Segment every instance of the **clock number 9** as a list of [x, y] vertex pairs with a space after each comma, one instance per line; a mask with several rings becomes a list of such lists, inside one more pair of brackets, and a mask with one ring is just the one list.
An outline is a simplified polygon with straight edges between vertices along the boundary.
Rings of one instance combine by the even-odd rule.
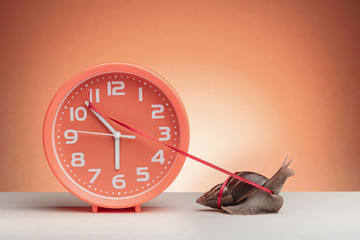
[[74, 130], [67, 130], [64, 132], [64, 136], [66, 140], [67, 139], [70, 141], [65, 141], [66, 144], [72, 144], [76, 143], [78, 139], [78, 135], [76, 131]]
[[125, 188], [126, 184], [126, 181], [123, 179], [121, 179], [125, 177], [124, 176], [123, 174], [119, 175], [115, 175], [112, 180], [113, 187], [117, 189], [121, 189]]

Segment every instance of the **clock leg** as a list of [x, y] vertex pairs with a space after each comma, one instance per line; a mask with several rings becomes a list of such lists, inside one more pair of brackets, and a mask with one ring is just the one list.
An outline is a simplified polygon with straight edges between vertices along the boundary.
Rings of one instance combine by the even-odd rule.
[[141, 212], [141, 205], [138, 205], [134, 207], [135, 209], [136, 214], [137, 213]]
[[92, 211], [93, 213], [97, 213], [98, 211], [98, 206], [94, 205], [92, 205]]

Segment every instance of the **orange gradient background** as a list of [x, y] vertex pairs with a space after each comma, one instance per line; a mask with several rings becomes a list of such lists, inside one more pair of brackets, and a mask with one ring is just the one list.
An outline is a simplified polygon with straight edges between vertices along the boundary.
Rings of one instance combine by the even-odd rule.
[[[127, 62], [144, 66], [160, 74], [175, 88], [182, 99], [188, 114], [190, 126], [190, 153], [232, 171], [251, 170], [271, 177], [281, 165], [286, 154], [296, 159], [292, 165], [296, 173], [285, 185], [284, 191], [360, 191], [360, 128], [360, 5], [358, 1], [122, 1], [19, 1], [0, 1], [0, 46], [1, 50], [0, 79], [1, 112], [0, 123], [0, 191], [65, 191], [50, 170], [45, 157], [42, 144], [42, 125], [47, 108], [55, 93], [70, 77], [91, 66], [106, 62]], [[187, 158], [182, 171], [167, 191], [204, 191], [224, 180], [226, 176]]]

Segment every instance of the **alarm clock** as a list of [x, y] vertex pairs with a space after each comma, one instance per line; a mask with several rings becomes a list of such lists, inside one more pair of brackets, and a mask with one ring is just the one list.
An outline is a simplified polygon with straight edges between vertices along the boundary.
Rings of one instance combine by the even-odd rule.
[[[49, 105], [45, 118], [43, 130], [43, 144], [48, 163], [54, 174], [61, 184], [70, 192], [82, 200], [91, 204], [93, 212], [98, 212], [98, 207], [109, 208], [127, 208], [134, 207], [136, 213], [141, 211], [140, 205], [152, 199], [161, 193], [172, 183], [179, 173], [185, 161], [185, 156], [166, 146], [168, 145], [186, 152], [189, 145], [189, 127], [187, 115], [183, 104], [179, 96], [169, 83], [157, 74], [143, 67], [131, 64], [119, 63], [109, 63], [92, 67], [70, 78], [57, 92]], [[158, 141], [153, 141], [114, 123], [104, 116], [93, 110], [89, 105], [94, 106], [102, 112], [136, 128]]]

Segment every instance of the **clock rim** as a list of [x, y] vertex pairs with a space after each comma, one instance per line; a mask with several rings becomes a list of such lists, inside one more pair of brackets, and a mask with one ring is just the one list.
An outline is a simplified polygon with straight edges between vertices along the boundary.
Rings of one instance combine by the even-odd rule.
[[179, 96], [174, 88], [162, 77], [153, 71], [138, 65], [127, 63], [105, 63], [88, 68], [72, 77], [62, 85], [53, 98], [49, 106], [45, 117], [43, 129], [43, 145], [47, 161], [52, 171], [61, 184], [71, 193], [84, 201], [97, 206], [109, 208], [124, 208], [136, 206], [144, 203], [156, 197], [168, 188], [178, 175], [184, 164], [186, 157], [178, 153], [175, 161], [168, 173], [155, 187], [144, 193], [132, 198], [124, 199], [106, 199], [95, 196], [78, 187], [68, 178], [59, 165], [56, 158], [52, 140], [53, 126], [57, 111], [64, 98], [74, 87], [83, 81], [96, 75], [108, 72], [124, 72], [137, 75], [144, 78], [161, 89], [171, 102], [177, 114], [180, 130], [180, 140], [179, 149], [188, 152], [190, 133], [188, 120], [185, 108]]

